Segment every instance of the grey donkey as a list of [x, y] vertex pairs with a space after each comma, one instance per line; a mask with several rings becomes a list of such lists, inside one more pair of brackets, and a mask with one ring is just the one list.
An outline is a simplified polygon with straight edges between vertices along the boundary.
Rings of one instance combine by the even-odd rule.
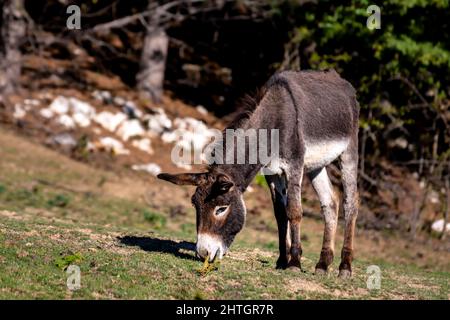
[[201, 258], [221, 259], [228, 249], [239, 231], [243, 228], [246, 216], [246, 209], [243, 194], [258, 172], [263, 168], [270, 169], [271, 174], [265, 176], [269, 186], [278, 228], [279, 244], [279, 257], [276, 264], [277, 269], [296, 268], [301, 269], [301, 258], [302, 250], [300, 233], [302, 216], [301, 191], [304, 174], [310, 179], [320, 201], [325, 224], [321, 254], [315, 269], [316, 274], [326, 273], [334, 257], [339, 202], [328, 176], [326, 166], [338, 158], [342, 173], [343, 195], [343, 210], [345, 221], [344, 239], [339, 270], [339, 277], [351, 277], [351, 265], [353, 257], [353, 240], [358, 209], [358, 191], [357, 186], [359, 107], [354, 89], [351, 84], [343, 79], [333, 70], [326, 71], [285, 71], [273, 75], [263, 88], [257, 98], [240, 113], [228, 128], [253, 129], [279, 129], [279, 158], [267, 164], [262, 163], [224, 164], [214, 163], [209, 165], [208, 170], [200, 173], [160, 174], [158, 178], [180, 185], [184, 184], [197, 186], [192, 202], [196, 209], [197, 221], [197, 253]]

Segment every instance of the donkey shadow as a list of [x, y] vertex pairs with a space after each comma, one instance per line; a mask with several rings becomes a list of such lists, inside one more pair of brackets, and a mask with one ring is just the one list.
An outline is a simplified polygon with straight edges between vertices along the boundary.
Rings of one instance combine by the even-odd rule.
[[[140, 247], [143, 251], [153, 252], [168, 253], [173, 255], [179, 258], [191, 260], [197, 260], [195, 256], [195, 244], [191, 242], [185, 241], [177, 242], [170, 240], [139, 236], [125, 236], [121, 237], [117, 237], [120, 243], [129, 246], [136, 246]], [[193, 254], [188, 254], [179, 250], [193, 251]]]

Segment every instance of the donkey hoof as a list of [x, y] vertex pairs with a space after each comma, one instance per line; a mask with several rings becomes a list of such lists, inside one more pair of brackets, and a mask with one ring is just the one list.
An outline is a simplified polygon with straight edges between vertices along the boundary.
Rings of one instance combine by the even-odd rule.
[[298, 271], [302, 271], [301, 265], [299, 260], [295, 259], [294, 260], [290, 260], [287, 266], [288, 269]]
[[320, 268], [316, 268], [315, 271], [315, 275], [322, 276], [326, 276], [327, 274], [327, 270]]
[[293, 271], [304, 272], [301, 267], [302, 266], [290, 265], [289, 265], [287, 269]]
[[343, 269], [339, 271], [339, 273], [338, 277], [342, 279], [347, 279], [351, 278], [352, 274], [351, 270]]
[[288, 266], [288, 260], [283, 258], [279, 258], [276, 263], [276, 269], [283, 269], [283, 270], [287, 268]]

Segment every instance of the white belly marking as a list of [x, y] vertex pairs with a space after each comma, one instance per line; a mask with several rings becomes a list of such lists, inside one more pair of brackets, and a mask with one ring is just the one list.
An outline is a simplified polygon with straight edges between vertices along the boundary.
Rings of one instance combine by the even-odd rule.
[[309, 141], [305, 141], [305, 148], [304, 165], [308, 170], [312, 170], [316, 169], [321, 168], [329, 164], [345, 151], [349, 143], [349, 139], [344, 139], [340, 140], [334, 140], [314, 141], [316, 142]]

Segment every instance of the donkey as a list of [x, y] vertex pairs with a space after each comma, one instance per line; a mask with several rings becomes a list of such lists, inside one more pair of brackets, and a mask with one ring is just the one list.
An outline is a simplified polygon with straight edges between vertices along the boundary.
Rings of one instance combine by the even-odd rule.
[[351, 276], [351, 265], [353, 258], [353, 240], [358, 209], [357, 172], [358, 164], [358, 143], [359, 105], [356, 99], [356, 92], [350, 83], [341, 78], [333, 69], [325, 71], [285, 71], [273, 75], [263, 88], [259, 97], [228, 128], [279, 129], [279, 161], [273, 161], [268, 164], [259, 163], [229, 164], [210, 164], [206, 173], [159, 174], [158, 178], [180, 185], [197, 185], [192, 201], [196, 209], [197, 223], [197, 238], [196, 251], [198, 256], [212, 260], [216, 258], [222, 259], [239, 231], [243, 228], [246, 215], [246, 209], [243, 198], [243, 194], [258, 172], [266, 166], [275, 174], [264, 175], [269, 186], [278, 228], [279, 244], [279, 257], [276, 263], [276, 268], [284, 269], [288, 268], [301, 269], [301, 256], [302, 252], [300, 228], [302, 218], [301, 189], [304, 173], [310, 179], [320, 201], [325, 224], [321, 254], [315, 269], [315, 274], [326, 274], [329, 266], [333, 262], [335, 235], [337, 227], [339, 202], [327, 173], [326, 166], [338, 158], [342, 173], [343, 195], [343, 209], [345, 220], [345, 232], [338, 277], [346, 278]]

